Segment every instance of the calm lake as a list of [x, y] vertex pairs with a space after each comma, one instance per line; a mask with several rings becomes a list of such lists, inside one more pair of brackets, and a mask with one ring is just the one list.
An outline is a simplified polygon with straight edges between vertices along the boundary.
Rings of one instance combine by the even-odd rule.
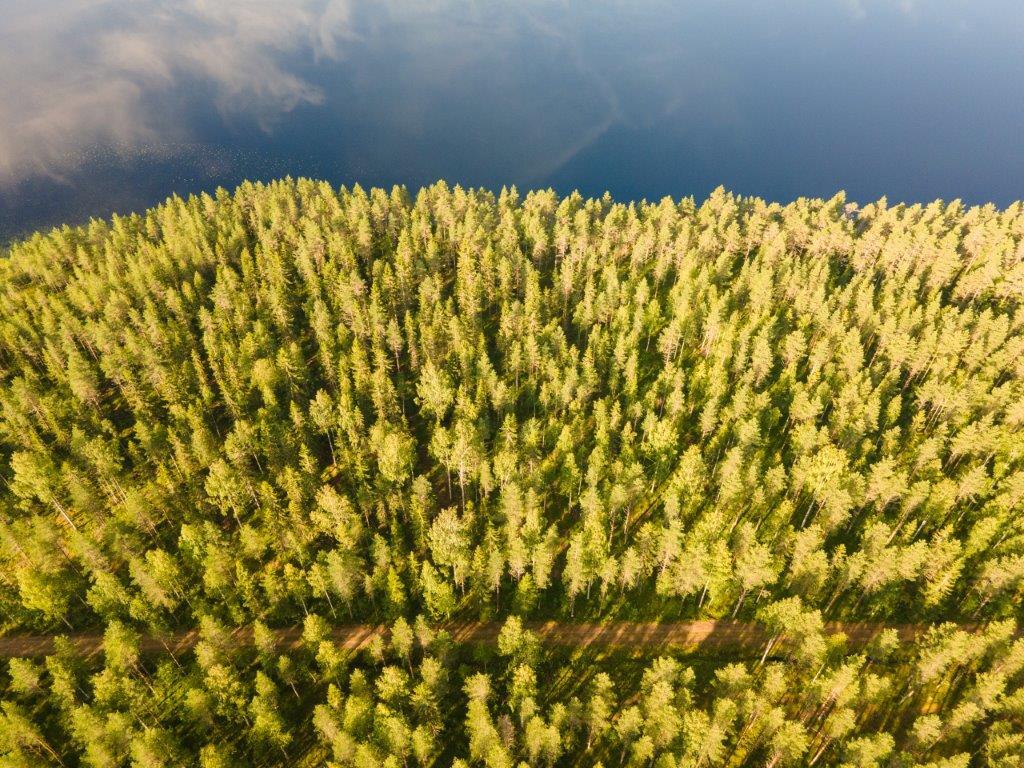
[[0, 0], [0, 240], [42, 226], [144, 208], [169, 196], [288, 174], [314, 176], [339, 184], [420, 186], [440, 178], [464, 185], [542, 187], [629, 199], [706, 194], [716, 186], [785, 201], [801, 195], [830, 196], [841, 188], [854, 200], [927, 201], [938, 197], [1004, 204], [1024, 195], [1024, 5], [1018, 0], [650, 0], [569, 2], [406, 0]]

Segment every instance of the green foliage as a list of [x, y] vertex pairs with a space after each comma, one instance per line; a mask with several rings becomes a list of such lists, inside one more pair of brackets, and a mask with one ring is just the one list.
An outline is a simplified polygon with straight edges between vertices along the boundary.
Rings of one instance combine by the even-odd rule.
[[[0, 612], [3, 633], [92, 631], [105, 635], [104, 654], [79, 663], [63, 648], [42, 665], [15, 660], [2, 676], [0, 759], [12, 765], [223, 765], [313, 762], [337, 765], [851, 765], [1013, 765], [1022, 758], [1024, 651], [1013, 635], [1024, 598], [1024, 207], [846, 205], [844, 196], [779, 205], [717, 191], [708, 199], [634, 203], [432, 186], [415, 195], [289, 180], [168, 202], [146, 213], [38, 234], [14, 246], [0, 265]], [[753, 622], [768, 638], [759, 657], [693, 670], [685, 659], [556, 665], [520, 621], [606, 619], [729, 618]], [[946, 624], [908, 649], [887, 636], [857, 654], [823, 633], [824, 621]], [[453, 618], [502, 620], [496, 653], [458, 650], [429, 623]], [[330, 626], [354, 621], [391, 627], [361, 660], [330, 642]], [[197, 651], [149, 660], [139, 642], [171, 631], [198, 630]], [[293, 648], [276, 651], [272, 628], [303, 628]], [[253, 626], [254, 647], [239, 650], [230, 629]], [[953, 623], [987, 624], [982, 635], [957, 630]]]

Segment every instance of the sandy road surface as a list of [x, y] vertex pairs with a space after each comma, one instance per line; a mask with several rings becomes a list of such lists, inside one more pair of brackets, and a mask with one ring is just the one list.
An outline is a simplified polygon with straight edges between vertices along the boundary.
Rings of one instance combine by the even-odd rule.
[[[656, 623], [614, 622], [601, 623], [524, 622], [524, 627], [536, 633], [542, 643], [554, 646], [592, 646], [649, 648], [678, 647], [716, 650], [755, 651], [763, 648], [769, 639], [768, 633], [758, 625], [750, 622], [710, 620]], [[895, 630], [901, 641], [909, 641], [927, 631], [928, 625], [887, 625], [872, 623], [827, 623], [824, 628], [828, 634], [845, 633], [851, 646], [863, 646], [887, 627]], [[13, 635], [0, 638], [0, 657], [39, 657], [53, 653], [55, 635]], [[452, 622], [441, 626], [459, 643], [494, 643], [502, 627], [502, 622]], [[140, 638], [140, 651], [144, 653], [178, 653], [190, 651], [199, 639], [198, 633], [193, 630], [164, 636], [146, 635]], [[331, 633], [333, 640], [345, 650], [359, 650], [375, 636], [387, 637], [387, 630], [384, 626], [354, 625], [334, 628]], [[89, 655], [102, 651], [103, 637], [98, 634], [66, 635], [77, 652]], [[273, 629], [276, 645], [283, 650], [301, 645], [301, 628]], [[253, 638], [252, 628], [240, 628], [232, 632], [233, 642], [239, 646], [252, 644]], [[962, 625], [966, 631], [978, 631], [978, 625]]]

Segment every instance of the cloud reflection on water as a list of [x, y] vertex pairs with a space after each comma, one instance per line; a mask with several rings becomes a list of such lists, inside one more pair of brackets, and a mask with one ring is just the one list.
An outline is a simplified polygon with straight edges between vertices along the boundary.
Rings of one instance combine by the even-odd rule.
[[[245, 115], [267, 132], [299, 105], [321, 105], [330, 94], [297, 70], [308, 61], [341, 61], [352, 43], [381, 36], [384, 28], [415, 30], [420, 39], [411, 44], [430, 56], [426, 66], [416, 60], [403, 76], [431, 80], [423, 85], [456, 82], [474, 62], [473, 39], [491, 47], [478, 55], [489, 59], [513, 45], [525, 26], [533, 34], [555, 40], [567, 65], [579, 71], [597, 104], [596, 114], [584, 114], [587, 125], [553, 126], [552, 143], [531, 160], [524, 176], [540, 178], [572, 157], [617, 121], [630, 119], [620, 106], [616, 85], [588, 60], [579, 39], [583, 12], [561, 2], [526, 1], [511, 9], [498, 2], [441, 0], [145, 0], [0, 0], [0, 93], [0, 185], [34, 175], [57, 176], [80, 162], [82, 148], [100, 146], [127, 151], [189, 142], [194, 138], [188, 121], [181, 113], [181, 89], [208, 88], [214, 109], [224, 116]], [[895, 2], [910, 8], [911, 0], [835, 0], [860, 18], [871, 4]], [[602, 10], [623, 16], [626, 24], [641, 4], [658, 8], [660, 3], [607, 3]], [[665, 79], [662, 110], [686, 100], [689, 96]], [[636, 50], [637, 60], [649, 67], [651, 51]], [[647, 78], [655, 82], [665, 71], [654, 65]], [[535, 116], [542, 128], [547, 116], [540, 112]], [[706, 2], [692, 4], [698, 14]], [[439, 57], [438, 43], [449, 55]]]
[[896, 198], [1020, 196], [1010, 180], [1024, 165], [1019, 140], [1024, 101], [1013, 69], [1024, 54], [1024, 7], [1016, 0], [638, 0], [114, 0], [0, 0], [0, 236], [56, 220], [144, 207], [168, 195], [287, 173], [321, 176], [337, 183], [420, 185], [441, 177], [470, 185], [545, 185], [627, 197], [703, 194], [721, 182], [739, 191], [784, 199], [799, 194], [830, 194], [841, 186], [862, 199], [883, 194]]
[[96, 144], [132, 148], [147, 144], [188, 140], [189, 129], [174, 112], [175, 99], [163, 103], [159, 97], [196, 82], [211, 88], [216, 108], [226, 113], [246, 112], [268, 129], [276, 118], [302, 103], [322, 103], [322, 90], [287, 69], [280, 58], [309, 48], [319, 55], [337, 56], [347, 18], [347, 0], [289, 0], [285, 3], [274, 0], [185, 0], [42, 0], [30, 2], [6, 2], [0, 38], [0, 180], [12, 181], [36, 173], [58, 174], [79, 157], [76, 150]]

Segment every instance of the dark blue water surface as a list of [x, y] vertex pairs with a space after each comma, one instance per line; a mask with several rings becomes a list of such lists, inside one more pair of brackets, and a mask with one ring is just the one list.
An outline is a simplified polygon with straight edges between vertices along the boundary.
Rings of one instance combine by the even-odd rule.
[[705, 195], [717, 185], [782, 201], [845, 189], [852, 200], [924, 201], [939, 198], [1005, 204], [1024, 195], [1024, 4], [1017, 0], [650, 0], [577, 2], [390, 0], [0, 0], [0, 238], [51, 224], [143, 208], [168, 196], [290, 174], [321, 177], [337, 184], [406, 185], [413, 189], [440, 178], [465, 185], [543, 187], [630, 199]]

